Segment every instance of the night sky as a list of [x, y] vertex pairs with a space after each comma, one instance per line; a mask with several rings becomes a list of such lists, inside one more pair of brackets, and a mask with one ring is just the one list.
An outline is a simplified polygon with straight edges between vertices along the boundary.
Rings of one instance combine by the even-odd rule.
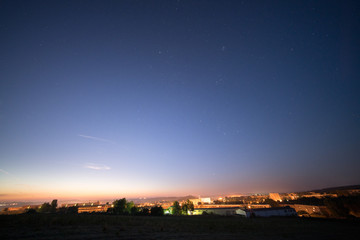
[[360, 183], [360, 1], [354, 1], [98, 1], [10, 1], [0, 1], [0, 199], [81, 198], [89, 199], [154, 196], [206, 195], [245, 193], [299, 191]]

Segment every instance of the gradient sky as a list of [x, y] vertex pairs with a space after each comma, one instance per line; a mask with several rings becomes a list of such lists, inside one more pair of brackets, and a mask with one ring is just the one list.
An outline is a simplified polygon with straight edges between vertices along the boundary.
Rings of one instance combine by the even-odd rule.
[[360, 183], [360, 1], [119, 1], [0, 1], [0, 199], [85, 198], [202, 195], [259, 192], [298, 191]]

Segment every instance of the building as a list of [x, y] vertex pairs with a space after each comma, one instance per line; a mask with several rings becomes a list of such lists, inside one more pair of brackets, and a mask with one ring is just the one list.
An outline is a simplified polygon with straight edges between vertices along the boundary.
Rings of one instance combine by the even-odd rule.
[[275, 201], [277, 201], [281, 202], [282, 200], [279, 194], [280, 193], [269, 193], [269, 198]]
[[25, 205], [27, 206], [14, 207], [10, 207], [5, 210], [3, 209], [2, 213], [3, 212], [5, 212], [9, 214], [20, 214], [25, 212], [31, 209], [37, 209], [42, 205]]
[[207, 198], [200, 198], [201, 203], [209, 204], [213, 203], [212, 202], [210, 197], [205, 197]]
[[105, 204], [102, 204], [98, 205], [92, 205], [88, 206], [90, 205], [80, 206], [78, 208], [78, 213], [82, 213], [86, 212], [90, 213], [95, 212], [107, 212], [107, 211], [111, 206], [112, 205]]
[[[164, 209], [166, 209], [170, 208], [173, 204], [174, 203], [168, 202], [166, 203], [162, 203], [158, 205], [160, 206]], [[151, 206], [144, 206], [147, 207], [153, 207], [157, 205], [153, 205]]]
[[221, 207], [223, 208], [217, 207], [219, 208], [196, 208], [192, 213], [192, 215], [196, 215], [211, 214], [218, 215], [229, 216], [238, 214], [237, 211], [238, 210], [240, 210], [240, 208], [236, 207]]
[[190, 201], [195, 205], [193, 206], [204, 204], [210, 204], [212, 203], [210, 197], [206, 197], [208, 198], [201, 198], [193, 199], [189, 199], [189, 201]]
[[299, 198], [299, 195], [295, 193], [289, 193], [284, 196], [283, 197], [284, 201], [285, 199], [288, 200], [295, 200]]
[[253, 208], [251, 209], [258, 208], [268, 208], [272, 207], [268, 204], [211, 204], [207, 205], [205, 204], [203, 205], [194, 205], [195, 208]]
[[351, 189], [346, 191], [349, 192], [347, 193], [354, 195], [360, 194], [360, 189]]
[[248, 218], [251, 217], [273, 217], [282, 216], [284, 217], [297, 216], [296, 210], [292, 208], [287, 206], [287, 207], [266, 208], [252, 209], [244, 209], [246, 210], [239, 209], [235, 212], [238, 214]]
[[98, 201], [94, 201], [96, 202], [92, 202], [76, 203], [65, 203], [60, 206], [62, 207], [66, 207], [64, 208], [71, 207], [83, 207], [92, 206], [96, 205], [94, 206], [100, 205], [100, 202]]

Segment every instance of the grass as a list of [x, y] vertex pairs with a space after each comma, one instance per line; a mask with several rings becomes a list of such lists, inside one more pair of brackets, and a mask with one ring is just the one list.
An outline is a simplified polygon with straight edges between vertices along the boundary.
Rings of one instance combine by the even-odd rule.
[[258, 218], [248, 219], [237, 217], [207, 216], [181, 216], [177, 217], [173, 216], [156, 217], [144, 216], [84, 215], [68, 215], [40, 214], [28, 215], [25, 214], [21, 215], [0, 215], [0, 239], [318, 239], [355, 239], [360, 227], [360, 223], [359, 219], [347, 220], [321, 219], [299, 218]]

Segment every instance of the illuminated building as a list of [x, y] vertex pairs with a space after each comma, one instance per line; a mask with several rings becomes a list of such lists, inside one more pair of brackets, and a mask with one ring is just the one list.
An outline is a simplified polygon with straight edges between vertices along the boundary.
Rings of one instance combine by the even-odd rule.
[[222, 206], [224, 207], [212, 208], [196, 208], [192, 213], [192, 215], [196, 215], [211, 214], [218, 215], [229, 216], [238, 214], [237, 211], [241, 209], [237, 207], [226, 207]]
[[280, 193], [269, 193], [269, 198], [275, 201], [277, 201], [281, 202], [282, 200], [279, 194]]

